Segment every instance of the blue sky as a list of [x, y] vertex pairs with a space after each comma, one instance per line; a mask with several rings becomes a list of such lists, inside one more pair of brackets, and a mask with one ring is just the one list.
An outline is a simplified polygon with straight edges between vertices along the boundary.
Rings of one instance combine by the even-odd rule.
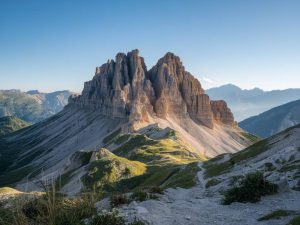
[[84, 81], [90, 80], [93, 76], [95, 68], [115, 56], [117, 52], [126, 52], [138, 48], [148, 67], [153, 66], [159, 58], [169, 51], [179, 55], [187, 70], [197, 77], [203, 84], [204, 88], [229, 83], [233, 83], [243, 88], [261, 87], [266, 90], [292, 88], [300, 88], [300, 0], [213, 0], [199, 1], [187, 0], [183, 1], [171, 0], [155, 1], [113, 0], [109, 1], [59, 0], [1, 0], [0, 5], [0, 89], [10, 89], [15, 88], [23, 90], [38, 89], [42, 91], [49, 91], [67, 89], [78, 92], [82, 89]]

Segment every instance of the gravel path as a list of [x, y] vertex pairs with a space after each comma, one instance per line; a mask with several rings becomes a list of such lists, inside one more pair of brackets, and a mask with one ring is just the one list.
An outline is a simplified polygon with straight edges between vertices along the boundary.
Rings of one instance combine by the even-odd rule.
[[138, 203], [137, 202], [133, 202], [127, 206], [122, 207], [120, 210], [122, 214], [131, 220], [138, 218], [152, 225], [237, 225], [284, 225], [292, 218], [291, 216], [285, 217], [279, 220], [271, 220], [258, 222], [257, 219], [266, 214], [278, 209], [294, 210], [295, 211], [300, 212], [300, 192], [294, 191], [289, 191], [271, 196], [264, 197], [259, 203], [234, 203], [230, 205], [221, 205], [220, 202], [222, 196], [210, 193], [204, 187], [204, 180], [202, 174], [203, 170], [198, 173], [199, 184], [195, 187], [190, 189], [183, 189], [179, 188], [175, 189], [168, 189], [162, 197], [158, 200], [150, 200]]

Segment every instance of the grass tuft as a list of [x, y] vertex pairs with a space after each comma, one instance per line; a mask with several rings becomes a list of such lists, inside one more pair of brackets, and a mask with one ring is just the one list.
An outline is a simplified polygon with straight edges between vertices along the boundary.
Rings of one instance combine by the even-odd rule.
[[222, 181], [212, 178], [214, 179], [210, 179], [206, 184], [205, 187], [208, 188], [216, 185], [220, 183]]
[[291, 211], [283, 210], [278, 210], [274, 211], [264, 216], [257, 219], [259, 221], [261, 221], [273, 219], [281, 219], [279, 218], [291, 215], [292, 212]]

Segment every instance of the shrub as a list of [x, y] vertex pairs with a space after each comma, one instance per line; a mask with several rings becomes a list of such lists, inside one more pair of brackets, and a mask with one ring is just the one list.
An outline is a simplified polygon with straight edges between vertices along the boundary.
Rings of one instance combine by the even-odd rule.
[[41, 207], [39, 208], [40, 205], [37, 199], [36, 199], [26, 202], [25, 203], [22, 207], [22, 213], [28, 218], [32, 220], [35, 220], [39, 214], [43, 211], [45, 212], [46, 208], [45, 207]]
[[276, 193], [278, 188], [276, 184], [273, 184], [265, 180], [263, 174], [259, 172], [254, 172], [256, 173], [251, 173], [246, 175], [246, 177], [242, 180], [240, 182], [239, 186], [235, 186], [229, 189], [225, 192], [224, 197], [222, 203], [226, 205], [231, 203], [234, 202], [252, 202], [252, 203], [260, 201], [262, 195], [263, 196], [268, 195]]
[[129, 203], [129, 200], [125, 194], [121, 194], [117, 193], [119, 194], [115, 194], [110, 197], [111, 206], [114, 207], [115, 207], [125, 204]]
[[14, 218], [14, 217], [13, 213], [11, 209], [6, 208], [2, 202], [0, 202], [0, 224], [3, 225], [8, 225], [13, 224]]
[[154, 199], [155, 200], [159, 199], [159, 196], [157, 194], [149, 193], [148, 198], [150, 199]]
[[118, 212], [115, 210], [114, 210], [111, 212], [103, 211], [92, 218], [91, 223], [90, 221], [89, 225], [125, 225], [125, 222], [123, 218], [119, 216]]
[[132, 199], [138, 201], [144, 201], [148, 199], [149, 198], [148, 193], [140, 189], [135, 191], [134, 191], [131, 196]]
[[266, 162], [264, 165], [266, 169], [266, 171], [272, 171], [276, 169], [276, 167], [270, 162]]
[[156, 194], [163, 194], [163, 189], [161, 187], [157, 186], [153, 186], [149, 188], [149, 193]]

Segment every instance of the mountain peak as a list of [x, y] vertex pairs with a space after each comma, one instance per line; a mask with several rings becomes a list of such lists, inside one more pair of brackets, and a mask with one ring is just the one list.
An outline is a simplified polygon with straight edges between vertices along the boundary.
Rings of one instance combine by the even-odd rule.
[[232, 113], [225, 103], [220, 101], [211, 101], [204, 91], [199, 81], [192, 75], [186, 71], [179, 57], [170, 52], [166, 53], [163, 57], [158, 60], [157, 64], [148, 71], [143, 58], [139, 56], [139, 51], [136, 49], [126, 54], [122, 53], [117, 54], [114, 61], [112, 60], [105, 64], [96, 68], [96, 76], [90, 81], [86, 82], [81, 95], [76, 97], [71, 97], [69, 101], [71, 105], [78, 105], [99, 110], [102, 114], [111, 117], [125, 118], [132, 122], [148, 122], [155, 118], [165, 118], [169, 116], [176, 118], [191, 118], [194, 122], [208, 127], [213, 128], [215, 122], [228, 125], [234, 125], [234, 121]]

